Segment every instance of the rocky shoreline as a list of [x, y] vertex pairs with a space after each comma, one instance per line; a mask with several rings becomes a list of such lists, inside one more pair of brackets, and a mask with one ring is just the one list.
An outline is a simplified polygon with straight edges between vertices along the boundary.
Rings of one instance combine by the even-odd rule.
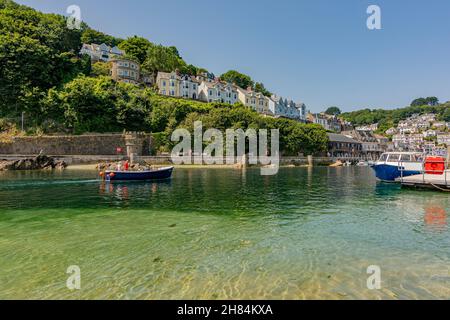
[[0, 160], [0, 171], [14, 171], [37, 170], [53, 170], [55, 169], [60, 170], [64, 170], [68, 165], [63, 161], [57, 161], [53, 158], [41, 154], [33, 158], [31, 158], [16, 160]]

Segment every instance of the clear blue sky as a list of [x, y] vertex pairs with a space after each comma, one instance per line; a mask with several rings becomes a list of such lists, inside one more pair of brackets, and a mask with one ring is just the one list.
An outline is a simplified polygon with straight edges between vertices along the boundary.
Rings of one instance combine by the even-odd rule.
[[[389, 108], [405, 106], [418, 96], [437, 96], [442, 101], [450, 101], [450, 0], [341, 0], [221, 0], [94, 0], [18, 0], [41, 11], [65, 14], [66, 8], [73, 3], [79, 5], [82, 11], [82, 19], [92, 27], [109, 34], [120, 37], [139, 35], [157, 43], [176, 46], [185, 60], [189, 63], [203, 67], [218, 75], [230, 69], [236, 69], [265, 84], [268, 89], [282, 96], [305, 102], [312, 111], [321, 111], [330, 106], [335, 105], [346, 111], [364, 108]], [[367, 8], [371, 4], [380, 5], [382, 12], [382, 30], [369, 31], [366, 26]]]

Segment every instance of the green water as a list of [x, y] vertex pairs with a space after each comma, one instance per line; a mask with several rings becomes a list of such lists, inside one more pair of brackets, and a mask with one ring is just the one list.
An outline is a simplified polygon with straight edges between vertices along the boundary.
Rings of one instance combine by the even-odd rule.
[[[257, 169], [242, 171], [231, 169], [176, 169], [172, 181], [160, 183], [130, 183], [105, 185], [96, 179], [96, 173], [87, 171], [68, 171], [61, 173], [33, 172], [0, 172], [0, 298], [75, 299], [378, 299], [450, 299], [450, 235], [447, 215], [450, 211], [450, 196], [444, 193], [401, 190], [398, 186], [376, 183], [369, 168], [284, 168], [277, 176], [263, 177]], [[367, 285], [367, 268], [370, 264], [381, 267], [382, 286], [380, 290], [368, 290]], [[81, 290], [70, 291], [66, 286], [67, 267], [77, 265], [81, 270]]]

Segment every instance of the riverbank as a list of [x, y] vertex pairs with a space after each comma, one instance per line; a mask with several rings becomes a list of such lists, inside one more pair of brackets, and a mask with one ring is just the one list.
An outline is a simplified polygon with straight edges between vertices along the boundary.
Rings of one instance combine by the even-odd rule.
[[[96, 165], [100, 163], [114, 163], [120, 161], [124, 161], [130, 159], [124, 155], [66, 155], [50, 154], [48, 155], [58, 161], [64, 161], [68, 166], [91, 165]], [[135, 162], [144, 163], [153, 166], [162, 166], [173, 165], [173, 163], [170, 155], [160, 155], [156, 156], [139, 156], [135, 157]], [[280, 157], [279, 162], [280, 166], [305, 166], [309, 165], [308, 158], [303, 156], [298, 156], [294, 157]], [[327, 166], [335, 163], [337, 159], [328, 157], [313, 157], [312, 160], [314, 166]], [[0, 154], [0, 159], [9, 160], [18, 160], [35, 157], [37, 155], [29, 154]], [[235, 165], [222, 165], [210, 165], [213, 167], [232, 167]], [[196, 162], [196, 157], [192, 157], [191, 162], [192, 164]], [[182, 166], [199, 166], [195, 165], [187, 164]], [[357, 159], [347, 159], [352, 161]]]
[[[155, 167], [163, 167], [168, 165], [173, 166], [176, 168], [191, 169], [234, 169], [239, 170], [242, 168], [237, 168], [236, 165], [178, 165], [169, 164], [165, 165], [159, 165]], [[77, 164], [75, 165], [71, 165], [66, 168], [66, 170], [71, 170], [75, 171], [77, 170], [86, 171], [90, 171], [92, 170], [97, 171], [98, 169], [98, 164]], [[285, 168], [306, 167], [308, 166], [299, 166], [285, 165], [279, 167]], [[254, 168], [254, 166], [251, 166], [247, 168]]]

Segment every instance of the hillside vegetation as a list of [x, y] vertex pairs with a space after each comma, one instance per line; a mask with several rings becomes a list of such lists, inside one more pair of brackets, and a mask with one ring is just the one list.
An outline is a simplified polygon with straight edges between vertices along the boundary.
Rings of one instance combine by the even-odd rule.
[[[164, 47], [139, 37], [133, 37], [123, 40], [92, 29], [83, 23], [80, 31], [67, 29], [65, 16], [41, 13], [31, 8], [17, 4], [9, 0], [0, 0], [0, 104], [1, 132], [15, 133], [14, 125], [24, 112], [28, 134], [58, 133], [81, 134], [87, 132], [120, 132], [124, 130], [153, 132], [160, 151], [169, 151], [172, 145], [169, 138], [175, 128], [189, 128], [195, 120], [203, 121], [205, 130], [212, 127], [223, 130], [230, 128], [280, 129], [280, 146], [283, 153], [295, 155], [301, 152], [310, 154], [326, 150], [328, 139], [325, 131], [320, 125], [302, 124], [291, 120], [263, 117], [244, 105], [208, 104], [194, 101], [158, 96], [153, 89], [115, 82], [107, 74], [105, 66], [95, 64], [92, 70], [90, 57], [77, 55], [83, 42], [105, 43], [118, 46], [126, 51], [128, 55], [141, 62], [143, 70], [148, 72], [181, 70], [192, 75], [206, 70], [186, 64], [175, 47]], [[226, 74], [228, 80], [242, 82], [260, 89], [265, 94], [270, 94], [261, 83], [256, 83], [249, 77], [234, 71]]]

